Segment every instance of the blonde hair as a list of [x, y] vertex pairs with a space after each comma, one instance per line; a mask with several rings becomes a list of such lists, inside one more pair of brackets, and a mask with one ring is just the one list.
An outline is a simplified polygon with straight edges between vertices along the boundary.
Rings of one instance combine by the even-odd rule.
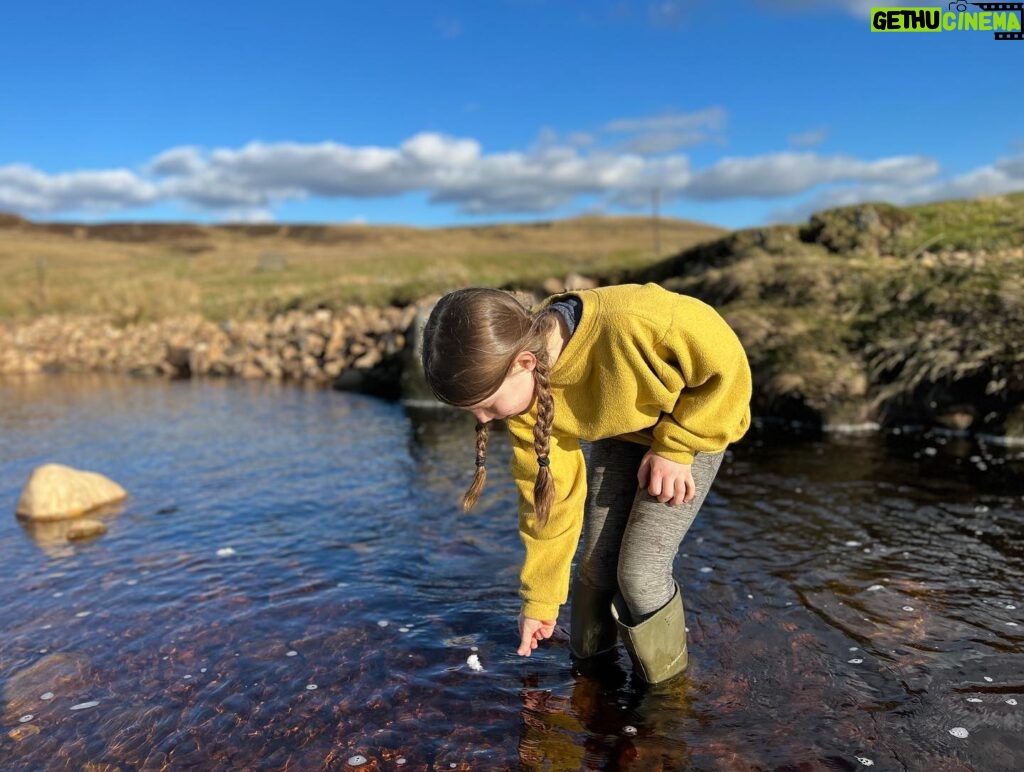
[[[557, 312], [545, 310], [533, 315], [509, 292], [484, 288], [469, 288], [452, 292], [442, 297], [435, 306], [425, 326], [422, 359], [426, 382], [437, 398], [454, 406], [469, 407], [493, 395], [510, 373], [517, 356], [524, 352], [531, 352], [538, 361], [533, 373], [538, 406], [534, 434], [534, 445], [538, 460], [538, 471], [534, 488], [534, 508], [539, 524], [545, 524], [554, 498], [554, 482], [549, 467], [549, 440], [554, 414], [554, 406], [548, 381], [549, 367], [547, 344], [550, 334], [557, 326]], [[467, 511], [476, 504], [486, 480], [486, 451], [489, 423], [476, 425], [476, 474], [463, 499], [463, 506]]]

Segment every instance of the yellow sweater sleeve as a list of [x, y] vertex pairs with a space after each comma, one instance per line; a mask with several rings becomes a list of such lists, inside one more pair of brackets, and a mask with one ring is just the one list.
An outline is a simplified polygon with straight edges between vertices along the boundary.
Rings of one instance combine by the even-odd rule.
[[694, 298], [681, 297], [674, 311], [672, 322], [659, 346], [663, 363], [660, 378], [667, 388], [680, 390], [680, 396], [672, 410], [664, 413], [653, 428], [651, 449], [658, 455], [678, 463], [691, 464], [696, 452], [719, 452], [745, 433], [750, 423], [750, 407], [752, 380], [748, 361], [741, 343], [733, 330], [713, 308]]
[[571, 565], [580, 537], [586, 493], [586, 475], [583, 454], [577, 439], [551, 435], [549, 445], [550, 469], [554, 477], [555, 497], [547, 522], [542, 527], [537, 521], [534, 506], [534, 488], [538, 466], [533, 441], [533, 416], [527, 421], [509, 421], [509, 428], [513, 445], [512, 471], [519, 493], [519, 531], [526, 553], [520, 576], [521, 582], [522, 613], [527, 617], [544, 620], [556, 620], [560, 605], [567, 601]]

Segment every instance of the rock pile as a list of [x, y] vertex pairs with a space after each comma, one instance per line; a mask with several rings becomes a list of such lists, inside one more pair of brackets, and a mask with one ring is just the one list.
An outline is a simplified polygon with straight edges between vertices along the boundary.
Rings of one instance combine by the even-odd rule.
[[197, 316], [179, 317], [123, 328], [104, 317], [71, 317], [49, 316], [21, 325], [9, 323], [0, 327], [0, 374], [95, 371], [184, 378], [192, 376], [217, 376], [307, 381], [329, 385], [345, 376], [350, 385], [358, 386], [358, 374], [381, 370], [405, 348], [407, 331], [416, 312], [415, 308], [377, 308], [350, 306], [339, 312], [324, 309], [309, 313], [292, 311], [269, 320], [215, 323]]

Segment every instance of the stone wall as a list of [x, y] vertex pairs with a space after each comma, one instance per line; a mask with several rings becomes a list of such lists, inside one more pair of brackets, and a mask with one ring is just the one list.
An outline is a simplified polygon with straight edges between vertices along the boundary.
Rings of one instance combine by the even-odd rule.
[[215, 323], [194, 315], [125, 327], [116, 326], [110, 318], [49, 316], [25, 323], [6, 322], [0, 326], [0, 374], [97, 371], [172, 377], [211, 376], [274, 379], [360, 388], [364, 376], [373, 373], [375, 380], [406, 347], [406, 337], [417, 308], [380, 308], [349, 306], [342, 311], [289, 312], [269, 320]]

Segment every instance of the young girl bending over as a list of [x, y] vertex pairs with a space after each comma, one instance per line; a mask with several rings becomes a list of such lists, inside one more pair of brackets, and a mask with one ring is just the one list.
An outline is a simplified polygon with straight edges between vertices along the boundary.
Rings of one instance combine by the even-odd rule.
[[[527, 553], [521, 572], [520, 655], [529, 656], [540, 640], [551, 637], [560, 606], [567, 600], [571, 563], [583, 531], [583, 548], [573, 583], [570, 644], [574, 656], [586, 659], [614, 648], [619, 632], [638, 672], [648, 683], [663, 681], [687, 667], [684, 607], [672, 572], [673, 560], [714, 479], [727, 446], [743, 436], [750, 423], [751, 374], [738, 337], [714, 309], [700, 301], [649, 284], [616, 286], [552, 296], [531, 313], [509, 293], [490, 289], [463, 289], [442, 297], [430, 315], [424, 332], [423, 363], [427, 382], [437, 397], [476, 416], [476, 477], [463, 502], [467, 510], [476, 503], [484, 483], [488, 425], [494, 419], [505, 419], [513, 442], [512, 470], [519, 492], [519, 530]], [[588, 470], [578, 441], [592, 441]]]

